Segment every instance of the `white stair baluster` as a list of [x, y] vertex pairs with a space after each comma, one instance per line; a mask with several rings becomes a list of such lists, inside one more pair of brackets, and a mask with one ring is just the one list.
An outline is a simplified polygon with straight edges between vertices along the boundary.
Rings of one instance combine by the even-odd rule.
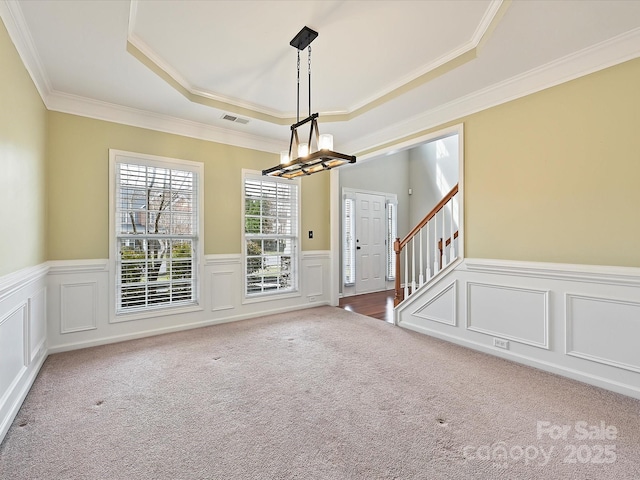
[[415, 243], [416, 237], [414, 236], [411, 241], [412, 245], [412, 273], [411, 294], [415, 293], [416, 287], [416, 261], [415, 256], [416, 252]]
[[442, 208], [442, 264], [443, 269], [447, 265], [446, 242], [447, 237], [446, 236], [446, 203]]
[[433, 265], [434, 263], [434, 276], [439, 272], [440, 268], [439, 262], [440, 256], [438, 246], [438, 225], [437, 212], [434, 218], [434, 253], [435, 255]]
[[427, 256], [426, 260], [427, 268], [427, 280], [431, 279], [432, 273], [431, 275], [430, 255], [431, 251], [430, 250], [430, 227], [431, 221], [429, 221], [426, 225], [427, 244], [426, 246]]
[[405, 253], [404, 258], [405, 262], [405, 280], [404, 295], [404, 299], [407, 299], [409, 296], [409, 283], [408, 274], [409, 270], [408, 255], [408, 248], [409, 248], [408, 244], [406, 245], [405, 246]]
[[419, 286], [422, 287], [424, 283], [424, 279], [423, 258], [423, 229], [421, 229], [420, 232], [419, 241], [420, 245], [419, 252]]

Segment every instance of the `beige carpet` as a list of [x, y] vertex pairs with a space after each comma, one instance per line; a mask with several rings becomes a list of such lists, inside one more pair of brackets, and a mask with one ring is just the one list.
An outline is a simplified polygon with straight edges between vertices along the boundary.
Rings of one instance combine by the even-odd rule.
[[[49, 356], [0, 449], [0, 479], [40, 479], [446, 479], [640, 479], [640, 401], [465, 349], [337, 308], [324, 307]], [[580, 439], [583, 430], [602, 436], [602, 421], [606, 438]]]

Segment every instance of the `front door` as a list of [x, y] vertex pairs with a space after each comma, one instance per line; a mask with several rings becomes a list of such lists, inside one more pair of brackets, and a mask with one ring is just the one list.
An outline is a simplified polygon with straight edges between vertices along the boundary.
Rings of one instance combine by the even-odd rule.
[[385, 290], [386, 286], [385, 276], [386, 252], [385, 241], [386, 237], [385, 228], [385, 196], [362, 193], [356, 193], [356, 224], [355, 228], [356, 242], [356, 282], [355, 286], [356, 294]]

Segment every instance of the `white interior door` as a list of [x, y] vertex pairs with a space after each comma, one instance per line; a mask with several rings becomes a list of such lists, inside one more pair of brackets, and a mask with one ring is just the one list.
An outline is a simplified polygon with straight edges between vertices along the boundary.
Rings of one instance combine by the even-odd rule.
[[356, 193], [356, 223], [355, 227], [356, 243], [356, 281], [355, 286], [356, 294], [385, 290], [386, 286], [385, 275], [386, 255], [385, 240], [386, 236], [385, 227], [385, 196], [362, 193]]

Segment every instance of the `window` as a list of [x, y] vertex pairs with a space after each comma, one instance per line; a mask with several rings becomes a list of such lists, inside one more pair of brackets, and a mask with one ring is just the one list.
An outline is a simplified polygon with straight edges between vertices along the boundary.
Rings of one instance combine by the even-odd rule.
[[297, 290], [297, 284], [298, 212], [299, 181], [295, 180], [274, 179], [245, 171], [244, 178], [244, 215], [245, 293], [246, 297], [268, 294], [292, 292]]
[[397, 204], [388, 200], [387, 201], [387, 243], [387, 280], [395, 280], [396, 258], [394, 248], [394, 243], [397, 237]]
[[353, 285], [355, 281], [355, 216], [354, 218], [355, 200], [352, 198], [344, 198], [343, 211], [344, 240], [343, 249], [343, 279], [344, 285]]
[[200, 210], [199, 187], [202, 166], [193, 162], [179, 161], [150, 156], [111, 151], [111, 160], [115, 186], [112, 228], [114, 232], [113, 243], [115, 279], [115, 295], [116, 315], [170, 307], [196, 305], [198, 301], [199, 220]]

